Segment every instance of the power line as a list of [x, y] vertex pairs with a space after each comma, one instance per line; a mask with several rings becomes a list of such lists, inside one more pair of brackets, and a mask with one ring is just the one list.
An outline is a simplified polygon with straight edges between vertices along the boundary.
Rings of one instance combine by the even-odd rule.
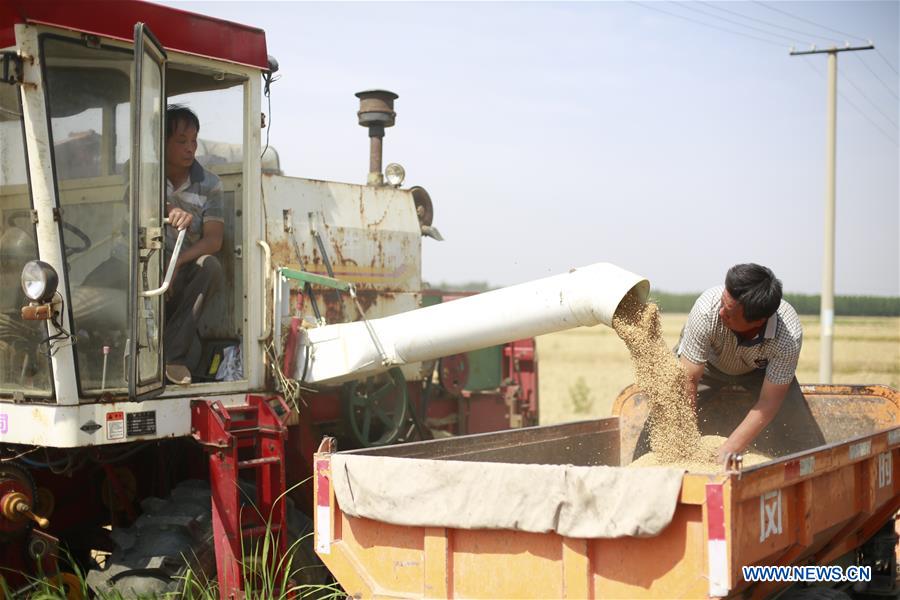
[[886, 113], [874, 103], [856, 83], [854, 83], [842, 70], [841, 76], [856, 89], [858, 93], [896, 128], [898, 128], [897, 123]]
[[724, 32], [742, 36], [751, 39], [784, 48], [782, 44], [745, 33], [718, 26], [664, 10], [635, 0], [632, 0], [632, 3], [646, 9], [652, 10], [666, 15], [678, 18], [697, 24]]
[[864, 38], [850, 34], [822, 25], [805, 18], [793, 14], [782, 9], [771, 6], [759, 0], [753, 0], [753, 2], [770, 10], [777, 12], [826, 30], [839, 34], [844, 37], [856, 39], [862, 41], [870, 41], [866, 38]]
[[[838, 95], [853, 108], [864, 118], [871, 124], [890, 141], [895, 145], [900, 145], [897, 141], [892, 138], [887, 132], [860, 109], [844, 94], [838, 90]], [[823, 78], [825, 78], [825, 74], [818, 70], [812, 63], [807, 56], [803, 56], [804, 62], [818, 75]]]
[[876, 74], [863, 59], [861, 55], [855, 55], [858, 59], [863, 65], [885, 88], [895, 99], [900, 100], [900, 96], [898, 96], [882, 78]]
[[[767, 30], [750, 25], [744, 24], [737, 21], [709, 13], [701, 10], [688, 4], [682, 3], [677, 5], [682, 8], [694, 11], [709, 17], [717, 19], [733, 24], [753, 30], [761, 32], [768, 35], [786, 40], [791, 43], [796, 43], [795, 39], [776, 33], [771, 32]], [[812, 45], [811, 43], [807, 42], [807, 44]]]
[[818, 34], [797, 30], [760, 19], [755, 18], [736, 11], [701, 0], [699, 0], [699, 3], [709, 6], [711, 8], [725, 12], [759, 23], [801, 35], [808, 36], [813, 38], [824, 39], [830, 42], [835, 42], [837, 41]]
[[881, 52], [876, 48], [876, 52], [893, 72], [898, 75], [900, 75], [898, 72], [897, 68], [895, 68]]

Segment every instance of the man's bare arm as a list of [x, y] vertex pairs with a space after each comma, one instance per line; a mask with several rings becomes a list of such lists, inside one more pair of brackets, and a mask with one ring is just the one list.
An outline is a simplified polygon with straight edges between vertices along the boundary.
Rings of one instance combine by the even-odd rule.
[[765, 380], [762, 387], [758, 401], [738, 426], [719, 449], [719, 461], [723, 463], [728, 453], [742, 453], [774, 418], [780, 409], [790, 384], [778, 385]]
[[696, 416], [696, 405], [697, 387], [705, 368], [705, 364], [700, 364], [694, 363], [683, 356], [679, 359], [686, 372], [687, 378], [685, 388], [685, 395], [691, 405], [692, 409]]
[[217, 221], [209, 221], [203, 223], [203, 229], [202, 238], [188, 248], [182, 250], [177, 261], [177, 267], [186, 264], [204, 255], [212, 255], [218, 252], [222, 246], [224, 234], [224, 223]]

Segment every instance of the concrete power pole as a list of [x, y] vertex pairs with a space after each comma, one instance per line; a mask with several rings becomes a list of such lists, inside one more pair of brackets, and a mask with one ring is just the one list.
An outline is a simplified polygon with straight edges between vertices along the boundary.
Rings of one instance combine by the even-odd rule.
[[834, 319], [835, 224], [836, 141], [837, 71], [837, 52], [843, 52], [875, 49], [873, 44], [867, 46], [824, 49], [814, 49], [806, 51], [790, 51], [791, 56], [828, 53], [828, 79], [826, 127], [826, 163], [823, 267], [821, 299], [820, 320], [821, 338], [819, 376], [819, 383], [832, 383]]

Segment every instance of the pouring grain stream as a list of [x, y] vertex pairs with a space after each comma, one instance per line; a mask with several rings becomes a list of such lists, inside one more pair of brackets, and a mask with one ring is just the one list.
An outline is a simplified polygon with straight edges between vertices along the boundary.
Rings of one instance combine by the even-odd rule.
[[655, 303], [644, 303], [629, 293], [618, 306], [612, 322], [613, 328], [629, 349], [637, 385], [643, 390], [649, 402], [650, 446], [658, 463], [715, 463], [715, 455], [703, 449], [693, 408], [685, 398], [686, 374], [684, 368], [662, 339], [659, 308]]

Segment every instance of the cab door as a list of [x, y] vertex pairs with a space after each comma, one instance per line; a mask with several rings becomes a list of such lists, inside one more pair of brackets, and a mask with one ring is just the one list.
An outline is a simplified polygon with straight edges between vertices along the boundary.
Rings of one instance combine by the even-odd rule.
[[164, 388], [163, 309], [163, 268], [165, 259], [164, 238], [164, 213], [165, 71], [166, 53], [146, 24], [136, 23], [134, 31], [134, 60], [131, 88], [131, 131], [132, 149], [130, 165], [130, 215], [132, 248], [129, 287], [130, 338], [128, 343], [129, 397], [136, 400], [158, 395]]

